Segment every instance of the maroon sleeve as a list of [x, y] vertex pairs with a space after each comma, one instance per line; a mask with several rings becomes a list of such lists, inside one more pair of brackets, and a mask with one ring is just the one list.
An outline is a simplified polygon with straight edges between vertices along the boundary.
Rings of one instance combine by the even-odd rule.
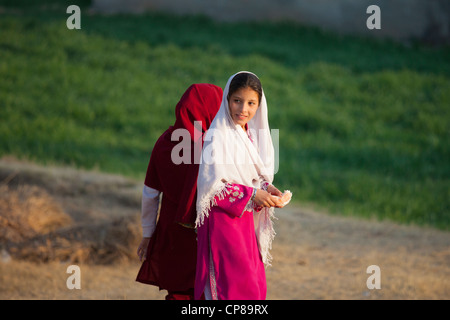
[[162, 192], [162, 189], [160, 181], [156, 164], [157, 162], [157, 152], [155, 152], [155, 148], [154, 148], [151, 155], [147, 169], [144, 184], [147, 186], [160, 191]]

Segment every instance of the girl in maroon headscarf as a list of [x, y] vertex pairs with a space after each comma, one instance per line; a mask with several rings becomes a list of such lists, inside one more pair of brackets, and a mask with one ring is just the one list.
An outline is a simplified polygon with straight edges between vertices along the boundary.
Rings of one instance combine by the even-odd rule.
[[[157, 286], [162, 290], [168, 290], [167, 300], [184, 300], [193, 299], [196, 268], [197, 246], [195, 229], [198, 164], [202, 146], [202, 138], [212, 121], [220, 106], [222, 98], [222, 88], [211, 84], [193, 84], [186, 91], [176, 107], [176, 122], [163, 133], [157, 141], [152, 151], [146, 175], [142, 197], [142, 212], [141, 219], [143, 231], [143, 239], [137, 251], [140, 261], [144, 260], [138, 273], [136, 281]], [[156, 223], [159, 205], [160, 209], [158, 222]], [[185, 131], [174, 131], [181, 128]], [[180, 132], [185, 135], [174, 134]], [[181, 149], [179, 143], [183, 143]]]

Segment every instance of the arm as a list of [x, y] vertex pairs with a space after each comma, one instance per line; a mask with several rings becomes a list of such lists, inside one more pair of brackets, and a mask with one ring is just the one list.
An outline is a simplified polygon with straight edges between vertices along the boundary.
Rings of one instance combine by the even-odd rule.
[[254, 200], [259, 208], [264, 207], [283, 207], [283, 202], [280, 198], [284, 194], [272, 184], [267, 181], [261, 181], [261, 189], [258, 190]]
[[159, 198], [160, 192], [145, 185], [142, 192], [141, 218], [141, 222], [143, 233], [143, 238], [138, 248], [137, 253], [140, 261], [145, 260], [147, 255], [147, 250], [150, 239], [156, 227], [156, 221], [158, 212], [159, 204]]
[[272, 184], [266, 181], [263, 181], [261, 184], [261, 189], [265, 191], [266, 191], [272, 195], [278, 196], [282, 196], [282, 192], [278, 189]]
[[[257, 189], [239, 184], [234, 184], [226, 183], [226, 192], [224, 197], [216, 197], [216, 202], [218, 206], [229, 214], [236, 217], [241, 217], [245, 211], [250, 211], [254, 209], [258, 212], [263, 207], [274, 207], [280, 205], [280, 201], [279, 198], [262, 189]], [[267, 186], [270, 188], [271, 185]], [[274, 186], [273, 188], [277, 190]]]
[[260, 211], [262, 207], [278, 207], [282, 205], [282, 203], [279, 197], [269, 192], [262, 189], [257, 189], [255, 196], [253, 200], [255, 204], [257, 207], [256, 211]]
[[143, 237], [150, 238], [152, 235], [156, 227], [156, 221], [158, 212], [160, 191], [154, 189], [147, 186], [144, 186], [142, 194], [141, 215], [141, 222], [143, 233]]
[[249, 187], [239, 184], [226, 183], [225, 190], [226, 192], [223, 193], [223, 196], [215, 196], [216, 205], [229, 214], [235, 217], [241, 217], [244, 212], [251, 209], [248, 205], [251, 199], [253, 192], [253, 188]]

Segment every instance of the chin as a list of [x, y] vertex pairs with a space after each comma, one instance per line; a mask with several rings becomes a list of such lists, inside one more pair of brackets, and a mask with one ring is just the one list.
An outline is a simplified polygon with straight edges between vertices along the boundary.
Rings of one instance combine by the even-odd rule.
[[247, 121], [240, 119], [234, 119], [235, 124], [243, 126], [244, 125], [248, 122], [249, 121]]

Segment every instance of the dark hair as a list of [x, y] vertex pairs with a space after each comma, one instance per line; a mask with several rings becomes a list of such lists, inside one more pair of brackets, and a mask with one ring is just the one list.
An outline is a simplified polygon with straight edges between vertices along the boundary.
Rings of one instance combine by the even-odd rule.
[[259, 104], [261, 102], [262, 94], [262, 87], [259, 78], [252, 74], [250, 73], [244, 72], [236, 75], [232, 80], [230, 84], [227, 99], [229, 99], [232, 94], [238, 90], [244, 88], [250, 88], [257, 92], [259, 100]]

